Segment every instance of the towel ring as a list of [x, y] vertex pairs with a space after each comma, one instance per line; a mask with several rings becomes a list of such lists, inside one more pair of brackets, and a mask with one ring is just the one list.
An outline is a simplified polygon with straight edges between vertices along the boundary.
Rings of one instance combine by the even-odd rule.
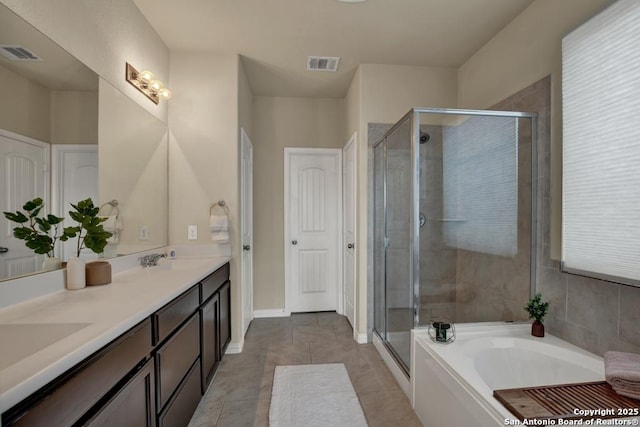
[[119, 203], [116, 199], [114, 199], [101, 205], [99, 209], [99, 213], [106, 205], [112, 206], [109, 212], [110, 215], [115, 208], [116, 217], [119, 217], [120, 212], [118, 207]]
[[229, 213], [229, 209], [224, 200], [219, 200], [218, 202], [214, 203], [210, 206], [209, 214], [212, 215], [213, 213], [214, 208], [219, 207], [220, 207], [228, 217]]

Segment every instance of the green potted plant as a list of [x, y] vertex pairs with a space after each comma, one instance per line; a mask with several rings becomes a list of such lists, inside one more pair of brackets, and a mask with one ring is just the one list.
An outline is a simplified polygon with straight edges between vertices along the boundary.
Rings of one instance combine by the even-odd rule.
[[60, 261], [55, 255], [55, 246], [58, 240], [65, 241], [76, 235], [72, 227], [61, 228], [61, 224], [64, 219], [51, 214], [45, 215], [41, 214], [44, 207], [42, 198], [36, 198], [25, 203], [23, 207], [26, 213], [20, 211], [12, 212], [3, 212], [4, 216], [9, 220], [21, 225], [13, 229], [13, 235], [17, 238], [25, 241], [26, 246], [31, 249], [37, 254], [41, 254], [46, 255], [43, 265], [43, 269], [47, 271], [56, 269], [60, 267]]
[[[71, 204], [73, 210], [69, 210], [70, 217], [79, 224], [73, 227], [69, 227], [70, 237], [77, 237], [76, 256], [71, 258], [67, 265], [67, 289], [77, 289], [84, 288], [87, 283], [87, 273], [85, 261], [79, 258], [82, 249], [86, 248], [98, 254], [103, 252], [112, 233], [105, 231], [102, 223], [108, 219], [98, 216], [100, 208], [94, 205], [92, 199], [88, 198], [75, 204]], [[91, 272], [89, 275], [89, 284], [105, 284], [111, 282], [111, 274], [110, 265], [107, 261], [100, 264], [93, 262], [91, 266]], [[92, 283], [92, 277], [97, 274], [99, 279], [97, 283]]]
[[541, 293], [536, 293], [534, 298], [530, 299], [528, 303], [523, 308], [529, 313], [529, 319], [535, 319], [532, 325], [532, 335], [538, 337], [544, 337], [544, 328], [543, 321], [544, 317], [548, 312], [549, 302], [542, 302], [542, 298]]

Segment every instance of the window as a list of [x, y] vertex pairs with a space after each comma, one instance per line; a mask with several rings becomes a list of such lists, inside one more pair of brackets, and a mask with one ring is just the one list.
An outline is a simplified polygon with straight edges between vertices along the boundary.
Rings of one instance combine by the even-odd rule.
[[636, 0], [620, 0], [566, 36], [562, 42], [563, 80], [563, 207], [562, 263], [565, 271], [628, 284], [640, 285], [640, 27], [640, 3]]

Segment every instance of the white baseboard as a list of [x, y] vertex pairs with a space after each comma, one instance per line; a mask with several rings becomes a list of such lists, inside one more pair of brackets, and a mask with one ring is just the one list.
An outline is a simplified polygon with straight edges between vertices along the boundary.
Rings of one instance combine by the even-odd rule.
[[358, 344], [364, 344], [368, 343], [368, 337], [366, 333], [364, 334], [358, 334], [354, 332], [354, 338]]
[[227, 347], [225, 354], [237, 354], [242, 352], [244, 344], [244, 340], [243, 342], [237, 343], [231, 342]]
[[378, 336], [374, 332], [372, 340], [375, 347], [383, 359], [385, 363], [411, 403], [412, 400], [412, 394], [411, 383], [393, 357], [391, 356]]
[[263, 309], [261, 310], [254, 310], [253, 315], [254, 318], [262, 318], [283, 317], [288, 317], [292, 314], [284, 309]]

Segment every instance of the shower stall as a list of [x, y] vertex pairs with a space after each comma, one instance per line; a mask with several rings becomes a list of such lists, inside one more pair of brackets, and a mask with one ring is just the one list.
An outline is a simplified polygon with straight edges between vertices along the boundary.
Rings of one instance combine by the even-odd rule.
[[411, 329], [428, 326], [431, 321], [444, 320], [456, 323], [527, 320], [527, 313], [522, 309], [532, 294], [535, 282], [537, 170], [536, 114], [524, 112], [414, 108], [388, 130], [373, 147], [373, 329], [404, 371], [409, 374]]

